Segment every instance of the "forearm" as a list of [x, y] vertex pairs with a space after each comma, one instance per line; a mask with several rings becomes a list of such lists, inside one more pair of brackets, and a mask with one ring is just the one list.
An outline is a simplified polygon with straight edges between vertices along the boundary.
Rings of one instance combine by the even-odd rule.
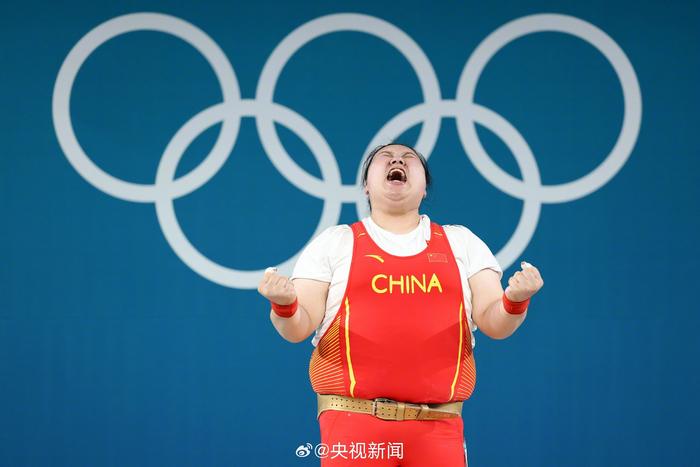
[[495, 339], [504, 339], [513, 334], [526, 318], [527, 310], [520, 314], [512, 314], [507, 312], [504, 307], [502, 299], [498, 299], [491, 303], [486, 309], [481, 320], [481, 328], [484, 333]]
[[287, 318], [279, 316], [271, 308], [270, 313], [270, 319], [277, 332], [286, 340], [293, 343], [298, 343], [303, 341], [309, 336], [308, 332], [310, 325], [310, 319], [308, 314], [300, 304], [295, 312], [291, 317]]

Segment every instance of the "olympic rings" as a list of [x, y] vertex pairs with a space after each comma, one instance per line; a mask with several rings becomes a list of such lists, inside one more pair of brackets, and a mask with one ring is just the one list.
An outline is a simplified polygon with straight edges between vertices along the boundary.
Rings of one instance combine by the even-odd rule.
[[[403, 31], [384, 20], [361, 14], [333, 14], [314, 19], [291, 32], [273, 51], [263, 68], [254, 99], [241, 99], [239, 85], [232, 66], [217, 44], [204, 32], [182, 19], [158, 13], [136, 13], [116, 17], [96, 27], [79, 40], [68, 54], [58, 73], [53, 92], [52, 111], [54, 126], [60, 146], [69, 162], [84, 179], [103, 192], [125, 201], [154, 203], [158, 220], [166, 239], [179, 258], [193, 270], [210, 281], [232, 288], [255, 289], [264, 270], [244, 271], [223, 266], [206, 257], [192, 245], [178, 223], [173, 201], [196, 190], [209, 181], [226, 162], [234, 146], [243, 116], [254, 118], [263, 147], [274, 166], [291, 183], [304, 192], [325, 201], [322, 214], [313, 236], [338, 222], [343, 202], [355, 202], [359, 218], [367, 215], [359, 170], [354, 184], [343, 185], [336, 158], [326, 140], [311, 123], [296, 112], [274, 101], [276, 83], [285, 65], [301, 47], [318, 37], [338, 31], [362, 32], [383, 39], [404, 56], [416, 74], [425, 101], [404, 110], [388, 121], [367, 144], [368, 150], [401, 134], [416, 125], [423, 124], [416, 146], [428, 159], [436, 143], [443, 118], [454, 118], [465, 153], [483, 177], [501, 191], [524, 201], [520, 219], [513, 235], [496, 256], [504, 268], [509, 267], [525, 250], [535, 231], [543, 203], [562, 203], [586, 196], [609, 182], [624, 165], [631, 154], [639, 133], [642, 111], [641, 93], [635, 71], [621, 48], [604, 32], [593, 25], [574, 17], [555, 14], [537, 14], [516, 19], [500, 27], [483, 40], [468, 60], [461, 74], [454, 99], [442, 99], [435, 71], [422, 49]], [[73, 130], [70, 113], [70, 100], [73, 83], [83, 63], [102, 44], [122, 34], [143, 30], [160, 31], [177, 37], [196, 48], [211, 66], [220, 84], [223, 100], [195, 115], [177, 131], [163, 153], [153, 185], [123, 181], [105, 172], [84, 153]], [[517, 38], [543, 31], [567, 33], [586, 41], [599, 50], [611, 64], [621, 83], [624, 101], [624, 119], [617, 142], [605, 160], [591, 172], [577, 180], [556, 185], [542, 185], [536, 160], [526, 141], [512, 125], [496, 113], [473, 102], [476, 87], [483, 69], [499, 50]], [[523, 179], [516, 179], [497, 166], [483, 148], [476, 133], [476, 123], [487, 128], [502, 139], [515, 157]], [[223, 125], [213, 149], [195, 169], [179, 178], [175, 178], [177, 167], [188, 146], [205, 130], [218, 123]], [[303, 170], [286, 152], [275, 130], [275, 123], [281, 124], [297, 134], [312, 152], [321, 170], [320, 179]], [[289, 274], [301, 250], [279, 265], [280, 272]]]

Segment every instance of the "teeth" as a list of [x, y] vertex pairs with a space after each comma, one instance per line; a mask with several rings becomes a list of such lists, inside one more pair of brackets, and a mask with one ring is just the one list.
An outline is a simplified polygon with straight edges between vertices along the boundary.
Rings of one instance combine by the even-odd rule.
[[388, 172], [387, 177], [388, 180], [393, 180], [393, 175], [397, 173], [398, 172], [400, 176], [398, 180], [405, 182], [406, 180], [406, 175], [404, 171], [402, 169], [398, 168], [393, 168]]

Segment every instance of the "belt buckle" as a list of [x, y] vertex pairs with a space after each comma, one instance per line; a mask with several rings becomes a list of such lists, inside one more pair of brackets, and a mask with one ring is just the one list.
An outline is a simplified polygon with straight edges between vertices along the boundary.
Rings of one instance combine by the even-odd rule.
[[398, 401], [386, 398], [374, 398], [372, 404], [372, 415], [378, 418], [385, 420], [395, 420], [395, 418], [388, 418], [378, 415], [377, 410], [377, 402], [388, 403], [394, 403], [398, 411]]

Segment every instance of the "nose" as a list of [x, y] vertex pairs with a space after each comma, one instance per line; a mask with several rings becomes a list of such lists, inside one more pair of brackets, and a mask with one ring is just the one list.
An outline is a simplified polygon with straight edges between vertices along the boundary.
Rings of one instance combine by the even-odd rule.
[[406, 162], [402, 159], [404, 158], [398, 158], [394, 157], [390, 162], [391, 165], [393, 165], [397, 163], [405, 166]]

